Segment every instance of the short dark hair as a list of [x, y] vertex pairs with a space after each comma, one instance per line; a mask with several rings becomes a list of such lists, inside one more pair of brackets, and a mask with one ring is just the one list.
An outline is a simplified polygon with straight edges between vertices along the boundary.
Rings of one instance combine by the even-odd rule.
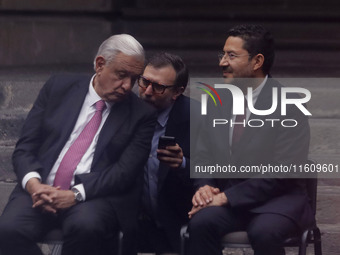
[[176, 73], [176, 78], [174, 86], [178, 87], [182, 87], [186, 88], [189, 78], [189, 73], [187, 67], [181, 57], [180, 57], [176, 55], [165, 52], [161, 52], [154, 55], [150, 58], [147, 64], [153, 66], [151, 67], [160, 68], [164, 67], [169, 66], [169, 65], [173, 67]]
[[273, 37], [270, 32], [260, 25], [240, 25], [230, 29], [227, 34], [227, 38], [231, 36], [236, 37], [240, 37], [244, 42], [243, 48], [249, 52], [251, 58], [258, 54], [262, 54], [264, 57], [264, 62], [262, 67], [262, 71], [266, 74], [269, 74], [274, 61], [275, 55], [274, 41]]

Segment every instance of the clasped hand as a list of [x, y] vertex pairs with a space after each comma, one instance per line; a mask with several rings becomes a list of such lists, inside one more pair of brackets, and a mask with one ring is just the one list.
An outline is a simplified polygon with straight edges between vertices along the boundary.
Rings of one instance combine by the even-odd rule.
[[181, 147], [177, 144], [173, 146], [168, 146], [164, 149], [157, 149], [157, 154], [158, 154], [157, 158], [161, 161], [167, 164], [172, 168], [178, 168], [182, 165], [183, 159], [183, 152]]
[[70, 190], [60, 190], [60, 187], [55, 187], [44, 184], [41, 184], [36, 178], [35, 180], [31, 179], [27, 184], [26, 188], [31, 195], [33, 203], [32, 208], [41, 208], [45, 212], [49, 212], [54, 214], [58, 212], [57, 211], [68, 208], [76, 204], [74, 197], [74, 193]]
[[193, 206], [191, 210], [188, 214], [190, 219], [196, 213], [200, 210], [206, 207], [213, 206], [222, 206], [227, 204], [228, 200], [224, 192], [219, 192], [221, 191], [217, 188], [212, 187], [208, 185], [205, 185], [197, 190], [192, 199], [192, 202]]

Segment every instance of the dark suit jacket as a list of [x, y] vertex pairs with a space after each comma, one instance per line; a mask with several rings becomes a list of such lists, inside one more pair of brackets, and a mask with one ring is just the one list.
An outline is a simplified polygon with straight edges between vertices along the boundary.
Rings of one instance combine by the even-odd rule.
[[[114, 104], [108, 117], [100, 133], [95, 151], [90, 173], [77, 175], [75, 179], [76, 184], [83, 183], [87, 200], [106, 196], [111, 198], [115, 208], [118, 219], [124, 233], [124, 237], [128, 237], [134, 227], [132, 223], [136, 213], [139, 196], [143, 179], [143, 166], [147, 159], [151, 144], [156, 117], [155, 111], [131, 93], [124, 101]], [[25, 175], [33, 170], [40, 173], [44, 183], [61, 150], [68, 139], [76, 122], [87, 92], [91, 77], [76, 75], [60, 75], [53, 77], [46, 82], [26, 119], [21, 136], [16, 146], [13, 156], [14, 170], [17, 176], [19, 184], [15, 192], [22, 192], [20, 183]]]
[[[229, 126], [225, 125], [222, 132], [215, 136], [212, 150], [216, 152], [221, 148], [220, 152], [224, 154], [225, 162], [238, 167], [245, 165], [264, 165], [269, 164], [274, 165], [301, 164], [306, 163], [308, 154], [310, 134], [308, 119], [295, 105], [287, 105], [287, 116], [281, 116], [281, 99], [279, 96], [277, 110], [269, 116], [256, 116], [252, 114], [249, 119], [294, 119], [298, 121], [298, 125], [293, 128], [285, 128], [281, 126], [280, 122], [276, 122], [275, 127], [271, 127], [271, 123], [267, 122], [263, 127], [257, 128], [251, 128], [247, 126], [235, 151], [231, 154], [224, 153], [230, 150], [229, 141]], [[248, 178], [250, 179], [200, 179], [196, 181], [195, 186], [200, 187], [206, 184], [217, 187], [224, 191], [228, 199], [229, 206], [237, 210], [244, 210], [257, 213], [276, 213], [291, 218], [299, 227], [304, 228], [312, 223], [314, 217], [310, 207], [306, 193], [305, 181], [301, 179], [280, 179], [276, 178], [270, 179]], [[254, 107], [257, 109], [265, 110], [270, 108], [272, 104], [272, 88], [277, 87], [280, 96], [280, 88], [283, 86], [274, 80], [269, 79], [263, 88]], [[229, 100], [223, 102], [227, 108], [227, 114], [226, 119], [231, 119], [232, 98], [229, 94]], [[202, 151], [197, 153], [196, 157], [205, 157], [205, 155], [212, 155], [212, 153]], [[199, 148], [205, 148], [205, 151], [210, 147], [200, 143]], [[216, 164], [217, 160], [206, 159]], [[295, 98], [299, 95], [291, 95]]]
[[160, 164], [158, 180], [158, 190], [159, 194], [158, 199], [158, 217], [168, 236], [174, 249], [179, 249], [179, 233], [181, 226], [188, 221], [188, 217], [187, 212], [190, 211], [192, 205], [191, 201], [193, 194], [193, 187], [192, 182], [190, 179], [190, 100], [188, 97], [181, 95], [175, 102], [168, 119], [165, 135], [175, 137], [177, 142], [180, 146], [186, 159], [186, 165], [184, 169], [172, 169], [168, 166], [164, 164]]

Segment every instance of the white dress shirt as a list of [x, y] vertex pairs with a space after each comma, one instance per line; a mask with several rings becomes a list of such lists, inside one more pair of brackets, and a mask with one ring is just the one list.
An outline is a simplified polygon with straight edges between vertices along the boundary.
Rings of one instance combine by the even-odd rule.
[[[96, 92], [92, 84], [95, 74], [91, 79], [89, 86], [89, 90], [86, 96], [82, 107], [76, 123], [70, 136], [59, 155], [47, 178], [46, 183], [47, 184], [52, 186], [54, 181], [55, 176], [59, 166], [63, 158], [67, 151], [82, 131], [86, 125], [94, 115], [96, 110], [95, 105], [96, 101], [102, 100], [100, 96]], [[97, 132], [94, 137], [92, 142], [84, 155], [80, 161], [75, 171], [73, 176], [79, 174], [89, 173], [90, 172], [94, 154], [99, 135], [102, 128], [110, 112], [111, 108], [113, 104], [105, 101], [106, 107], [102, 114], [102, 120]], [[37, 172], [30, 172], [23, 177], [22, 184], [24, 190], [29, 179], [33, 178], [37, 178], [41, 180], [41, 175]], [[84, 201], [86, 198], [86, 196], [84, 188], [82, 184], [74, 186], [80, 191]], [[71, 183], [71, 186], [74, 185], [74, 176]]]
[[[260, 85], [254, 90], [253, 89], [252, 98], [253, 102], [253, 106], [255, 106], [257, 100], [259, 95], [268, 79], [268, 75], [266, 75], [264, 79]], [[232, 139], [233, 135], [234, 125], [231, 125], [229, 131], [229, 137], [230, 147], [232, 144]], [[245, 120], [247, 124], [247, 122], [251, 114], [251, 113], [248, 107], [246, 107], [246, 118]], [[232, 118], [232, 123], [235, 123], [236, 115], [233, 115]], [[247, 102], [247, 95], [245, 95], [245, 99]]]

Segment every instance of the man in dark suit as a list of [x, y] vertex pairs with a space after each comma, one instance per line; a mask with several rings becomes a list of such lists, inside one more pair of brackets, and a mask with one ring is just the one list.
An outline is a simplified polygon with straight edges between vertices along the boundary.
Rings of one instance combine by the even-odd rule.
[[113, 35], [101, 44], [94, 62], [95, 75], [91, 77], [79, 75], [60, 75], [53, 77], [46, 82], [26, 119], [21, 136], [13, 154], [13, 163], [18, 182], [0, 219], [0, 247], [2, 255], [17, 254], [43, 254], [36, 244], [51, 228], [58, 227], [62, 229], [64, 240], [62, 254], [108, 254], [105, 246], [109, 237], [117, 234], [119, 230], [123, 231], [125, 248], [123, 250], [125, 254], [135, 254], [134, 240], [136, 212], [142, 186], [143, 168], [149, 153], [156, 115], [154, 110], [130, 92], [134, 83], [143, 70], [144, 60], [144, 49], [131, 35]]
[[[139, 215], [139, 233], [138, 237], [139, 249], [140, 252], [156, 252], [157, 254], [168, 252], [178, 252], [180, 247], [179, 236], [180, 227], [188, 221], [187, 212], [191, 207], [191, 200], [193, 193], [192, 184], [190, 180], [189, 162], [190, 160], [190, 117], [189, 113], [190, 109], [190, 101], [188, 97], [182, 95], [188, 83], [188, 70], [182, 59], [178, 56], [167, 53], [160, 53], [151, 58], [146, 67], [143, 74], [138, 81], [140, 98], [154, 106], [158, 112], [158, 119], [152, 142], [152, 149], [147, 164], [145, 165], [143, 198], [142, 208]], [[164, 135], [175, 137], [175, 144], [166, 146], [166, 148], [158, 149], [159, 138]]]
[[[248, 232], [248, 237], [256, 255], [277, 255], [285, 253], [282, 243], [290, 235], [296, 233], [313, 222], [313, 215], [308, 202], [304, 180], [289, 178], [232, 178], [228, 179], [200, 179], [196, 181], [197, 190], [192, 200], [193, 207], [189, 214], [191, 220], [189, 224], [190, 237], [188, 250], [190, 255], [221, 254], [220, 239], [224, 234], [235, 231], [244, 230]], [[287, 116], [281, 116], [281, 98], [278, 99], [278, 108], [268, 116], [262, 116], [256, 115], [247, 110], [242, 122], [232, 112], [232, 98], [229, 93], [229, 101], [223, 101], [226, 112], [225, 118], [236, 124], [232, 126], [227, 125], [223, 127], [225, 132], [220, 134], [210, 144], [199, 141], [195, 157], [199, 158], [210, 157], [205, 161], [217, 163], [222, 157], [225, 164], [229, 164], [240, 170], [242, 166], [281, 165], [296, 165], [306, 163], [308, 154], [309, 142], [310, 137], [308, 119], [295, 105], [287, 105]], [[220, 63], [226, 83], [231, 83], [237, 86], [246, 95], [250, 86], [253, 90], [251, 97], [256, 110], [266, 110], [271, 108], [273, 100], [272, 89], [277, 88], [280, 94], [282, 86], [276, 81], [268, 77], [274, 58], [274, 50], [273, 39], [270, 33], [261, 26], [253, 25], [245, 25], [233, 28], [229, 32], [223, 49], [223, 53], [219, 55]], [[299, 123], [294, 127], [285, 127], [280, 124], [265, 123], [262, 127], [252, 127], [247, 125], [242, 129], [237, 128], [236, 123], [246, 123], [250, 120], [257, 119], [264, 120], [265, 118], [278, 120], [289, 119], [294, 119]], [[213, 151], [220, 155], [216, 157], [209, 150]]]

